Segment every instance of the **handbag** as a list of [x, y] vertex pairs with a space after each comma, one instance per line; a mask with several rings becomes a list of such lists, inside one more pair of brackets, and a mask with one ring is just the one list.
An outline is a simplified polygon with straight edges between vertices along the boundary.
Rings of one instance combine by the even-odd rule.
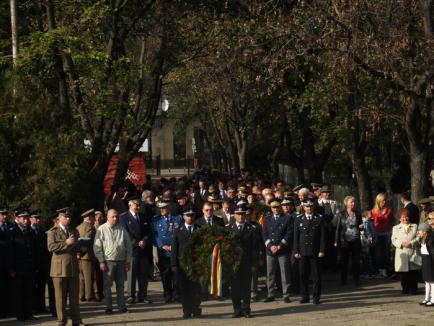
[[415, 264], [415, 265], [422, 266], [422, 258], [421, 256], [417, 254], [416, 250], [414, 250], [413, 254], [410, 256], [409, 261]]

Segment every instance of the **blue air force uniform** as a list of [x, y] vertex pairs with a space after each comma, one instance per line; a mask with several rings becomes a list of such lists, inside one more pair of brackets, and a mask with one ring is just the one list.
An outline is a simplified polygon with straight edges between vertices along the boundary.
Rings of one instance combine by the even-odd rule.
[[[263, 239], [265, 243], [266, 249], [267, 277], [267, 286], [268, 290], [267, 301], [270, 301], [274, 299], [274, 286], [276, 281], [276, 277], [277, 266], [279, 265], [281, 273], [282, 288], [283, 296], [288, 302], [289, 300], [291, 279], [290, 276], [291, 272], [290, 257], [290, 253], [292, 244], [293, 232], [293, 228], [291, 225], [291, 220], [289, 216], [281, 213], [276, 216], [270, 214], [266, 216], [263, 231]], [[271, 250], [271, 246], [279, 246], [280, 250], [273, 254]]]
[[165, 301], [169, 302], [173, 300], [174, 290], [174, 276], [171, 270], [171, 251], [167, 251], [163, 249], [163, 246], [171, 246], [173, 241], [175, 230], [179, 228], [183, 221], [182, 217], [178, 215], [170, 215], [164, 216], [158, 215], [153, 217], [152, 225], [152, 229], [155, 245], [157, 246], [158, 256], [158, 266], [161, 276], [163, 285]]

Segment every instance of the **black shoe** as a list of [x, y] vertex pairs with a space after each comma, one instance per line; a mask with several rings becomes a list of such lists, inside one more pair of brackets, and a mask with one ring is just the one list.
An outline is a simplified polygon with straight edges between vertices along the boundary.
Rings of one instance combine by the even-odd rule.
[[193, 317], [196, 318], [202, 318], [202, 309], [200, 308], [198, 308], [198, 310], [193, 312]]
[[283, 301], [286, 303], [291, 303], [291, 301], [289, 297], [290, 296], [286, 297], [285, 297]]
[[275, 300], [275, 298], [273, 297], [268, 297], [264, 300], [265, 304], [267, 302], [271, 302]]
[[154, 302], [150, 300], [146, 297], [139, 299], [138, 303], [139, 302], [142, 303], [151, 304]]
[[121, 313], [127, 313], [128, 311], [129, 310], [125, 307], [121, 309], [118, 311]]
[[254, 302], [258, 301], [258, 297], [259, 296], [255, 295], [251, 297], [251, 301]]
[[81, 303], [82, 302], [85, 302], [87, 300], [84, 298], [80, 298]]
[[192, 313], [190, 312], [188, 312], [184, 311], [182, 317], [184, 319], [192, 318], [191, 317]]
[[244, 317], [247, 318], [252, 318], [252, 316], [250, 312], [246, 312], [245, 314], [244, 312]]
[[173, 301], [172, 297], [166, 297], [165, 299], [165, 303], [169, 303]]
[[320, 304], [320, 299], [313, 299], [313, 304], [317, 305]]
[[309, 303], [309, 299], [307, 298], [303, 298], [301, 299], [300, 299], [299, 303], [302, 304]]
[[135, 304], [136, 302], [136, 298], [134, 297], [130, 297], [127, 299], [127, 303], [130, 304]]
[[106, 309], [105, 312], [105, 314], [110, 315], [112, 314], [112, 309]]
[[237, 311], [239, 312], [235, 312], [232, 314], [232, 318], [240, 318], [242, 316], [241, 312]]

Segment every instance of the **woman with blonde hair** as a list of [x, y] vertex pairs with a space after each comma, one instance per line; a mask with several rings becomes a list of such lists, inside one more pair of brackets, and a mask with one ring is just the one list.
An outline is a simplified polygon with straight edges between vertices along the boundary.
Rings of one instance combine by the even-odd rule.
[[387, 263], [389, 260], [389, 250], [391, 235], [392, 228], [394, 224], [393, 214], [391, 208], [387, 206], [386, 195], [383, 193], [379, 193], [376, 197], [375, 201], [375, 205], [371, 212], [372, 217], [374, 221], [374, 229], [377, 235], [375, 250], [376, 254], [376, 262], [379, 273], [381, 277], [387, 277]]
[[340, 249], [341, 285], [345, 285], [347, 281], [347, 275], [349, 260], [350, 255], [351, 257], [351, 261], [353, 281], [356, 286], [359, 284], [360, 272], [361, 235], [360, 231], [364, 228], [362, 217], [356, 210], [355, 197], [351, 196], [345, 196], [344, 203], [345, 209], [337, 214], [337, 224], [335, 238], [335, 247], [341, 248]]

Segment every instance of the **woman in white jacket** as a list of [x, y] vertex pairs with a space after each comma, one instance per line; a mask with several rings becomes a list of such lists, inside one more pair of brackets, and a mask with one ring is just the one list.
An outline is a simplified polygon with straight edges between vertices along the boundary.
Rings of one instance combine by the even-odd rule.
[[419, 254], [418, 248], [419, 244], [419, 240], [417, 230], [417, 224], [410, 224], [409, 219], [409, 213], [407, 209], [400, 209], [398, 215], [401, 223], [393, 227], [392, 232], [392, 243], [396, 249], [395, 254], [395, 272], [399, 273], [401, 278], [402, 294], [416, 294], [417, 292], [418, 271], [420, 268], [419, 262], [414, 257]]

